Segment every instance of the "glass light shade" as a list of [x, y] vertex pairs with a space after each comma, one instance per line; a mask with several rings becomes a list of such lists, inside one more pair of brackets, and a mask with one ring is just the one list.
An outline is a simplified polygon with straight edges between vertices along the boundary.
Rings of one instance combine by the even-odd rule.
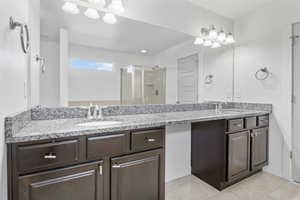
[[203, 46], [204, 46], [208, 47], [212, 45], [212, 41], [210, 40], [205, 40], [203, 44]]
[[121, 14], [125, 11], [122, 0], [112, 0], [111, 4], [108, 7], [109, 11], [115, 14], [119, 15]]
[[105, 23], [110, 24], [114, 24], [118, 21], [117, 20], [114, 14], [110, 13], [106, 13], [103, 17], [102, 19]]
[[89, 18], [94, 19], [99, 19], [100, 17], [98, 11], [95, 9], [89, 8], [85, 11], [84, 15]]
[[79, 13], [79, 9], [75, 3], [69, 2], [65, 2], [62, 7], [63, 11], [64, 11], [71, 14], [77, 14]]
[[201, 37], [197, 37], [194, 42], [195, 45], [200, 45], [204, 43], [204, 41]]
[[225, 41], [226, 44], [231, 44], [235, 43], [234, 37], [233, 37], [232, 33], [229, 33], [227, 36], [226, 40]]
[[226, 35], [224, 31], [222, 30], [221, 30], [218, 35], [217, 40], [220, 42], [224, 42], [226, 39]]
[[217, 31], [214, 26], [209, 30], [209, 36], [208, 34], [209, 39], [213, 40], [217, 39], [218, 35]]
[[221, 47], [221, 44], [217, 42], [213, 42], [211, 46], [211, 48], [217, 48]]
[[96, 4], [101, 7], [104, 7], [106, 4], [105, 0], [87, 0], [91, 3], [92, 3]]

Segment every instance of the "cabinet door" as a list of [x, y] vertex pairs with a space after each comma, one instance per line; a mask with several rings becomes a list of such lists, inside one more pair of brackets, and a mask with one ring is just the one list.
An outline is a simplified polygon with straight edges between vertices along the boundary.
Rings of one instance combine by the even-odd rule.
[[254, 170], [259, 169], [267, 165], [268, 163], [268, 128], [263, 128], [259, 129], [254, 129], [251, 135], [252, 155], [252, 160], [251, 169]]
[[249, 173], [250, 169], [249, 170], [250, 156], [250, 132], [248, 131], [244, 131], [246, 132], [241, 132], [228, 135], [228, 181], [232, 181], [240, 178], [243, 177]]
[[111, 200], [164, 200], [164, 156], [162, 150], [156, 150], [154, 151], [146, 152], [112, 159], [111, 180]]
[[103, 168], [103, 162], [94, 162], [94, 163], [77, 166], [63, 169], [53, 170], [35, 174], [23, 176], [19, 178], [18, 183], [18, 200], [103, 200]]

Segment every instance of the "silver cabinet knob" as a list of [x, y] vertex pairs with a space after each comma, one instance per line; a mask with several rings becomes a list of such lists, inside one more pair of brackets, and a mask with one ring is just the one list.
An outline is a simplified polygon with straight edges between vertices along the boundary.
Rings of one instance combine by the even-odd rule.
[[51, 152], [44, 155], [45, 160], [46, 159], [56, 159], [57, 157], [55, 153]]
[[153, 138], [146, 138], [144, 139], [148, 142], [155, 142], [157, 140]]

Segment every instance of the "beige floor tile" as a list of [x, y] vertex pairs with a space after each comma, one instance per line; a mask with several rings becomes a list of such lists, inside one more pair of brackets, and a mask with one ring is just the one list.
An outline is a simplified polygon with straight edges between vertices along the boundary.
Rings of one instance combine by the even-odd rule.
[[219, 191], [203, 182], [199, 179], [193, 176], [186, 176], [188, 177], [181, 178], [166, 184], [166, 200], [203, 200], [213, 196], [219, 193]]
[[243, 181], [243, 187], [245, 187], [250, 191], [254, 193], [256, 192], [260, 193], [269, 194], [276, 190], [277, 189], [288, 181], [279, 177], [274, 176], [268, 173], [262, 172], [264, 173], [259, 173]]
[[220, 192], [220, 193], [214, 196], [207, 199], [208, 200], [244, 200], [242, 199], [241, 199], [234, 194], [230, 192]]
[[259, 173], [240, 182], [220, 192], [214, 188], [194, 176], [189, 176], [177, 179], [173, 181], [166, 184], [166, 200], [300, 200], [300, 186], [290, 183], [286, 180], [272, 175], [264, 172], [263, 173]]
[[271, 197], [275, 200], [300, 200], [300, 186], [297, 185], [289, 182], [282, 185], [276, 190], [270, 194], [270, 198]]

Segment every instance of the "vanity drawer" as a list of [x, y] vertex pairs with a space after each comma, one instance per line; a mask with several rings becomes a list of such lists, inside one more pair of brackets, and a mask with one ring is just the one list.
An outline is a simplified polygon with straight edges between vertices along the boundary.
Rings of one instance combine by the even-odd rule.
[[269, 124], [269, 116], [267, 115], [263, 115], [265, 116], [259, 116], [258, 119], [258, 125], [259, 127], [268, 126]]
[[118, 133], [109, 135], [95, 136], [91, 136], [87, 138], [87, 158], [88, 160], [102, 158], [106, 156], [113, 156], [118, 155], [129, 152], [129, 144], [130, 140], [129, 137], [129, 133], [125, 132], [120, 132], [122, 133]]
[[132, 131], [131, 148], [134, 152], [135, 151], [145, 150], [150, 149], [162, 147], [164, 143], [164, 129], [157, 129], [153, 130], [149, 130], [133, 132]]
[[234, 119], [232, 120], [228, 120], [228, 132], [238, 131], [244, 129], [244, 120], [242, 119]]
[[35, 170], [39, 170], [51, 167], [59, 167], [77, 162], [80, 157], [80, 139], [72, 139], [68, 140], [56, 142], [52, 142], [30, 145], [18, 146], [16, 154], [18, 166], [19, 171], [23, 172]]
[[245, 119], [245, 128], [248, 129], [252, 129], [257, 127], [257, 117], [248, 117], [246, 118]]

